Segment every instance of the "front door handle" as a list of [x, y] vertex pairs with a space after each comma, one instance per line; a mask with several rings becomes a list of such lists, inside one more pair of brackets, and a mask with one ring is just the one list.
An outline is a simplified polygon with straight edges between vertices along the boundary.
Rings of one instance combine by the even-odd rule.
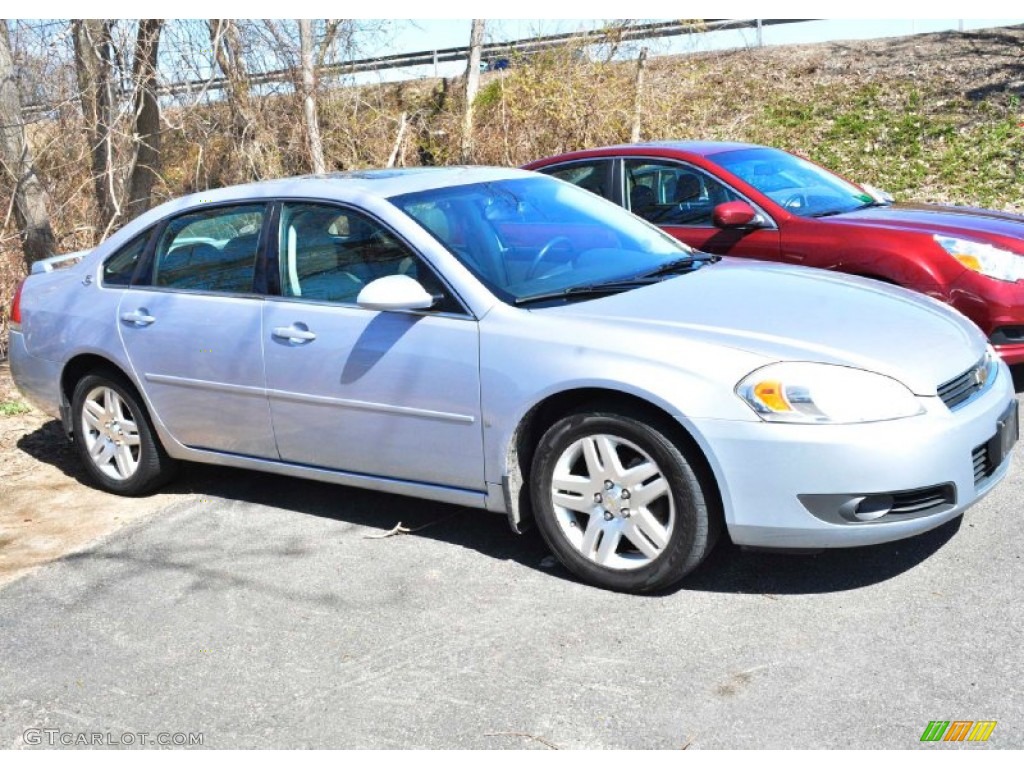
[[155, 322], [156, 318], [148, 314], [147, 308], [140, 308], [133, 312], [122, 313], [120, 317], [123, 322], [139, 326], [147, 326]]
[[296, 325], [285, 327], [277, 327], [273, 329], [272, 334], [275, 338], [284, 339], [294, 343], [303, 343], [311, 341], [316, 338], [316, 334], [312, 332], [303, 324], [296, 324]]

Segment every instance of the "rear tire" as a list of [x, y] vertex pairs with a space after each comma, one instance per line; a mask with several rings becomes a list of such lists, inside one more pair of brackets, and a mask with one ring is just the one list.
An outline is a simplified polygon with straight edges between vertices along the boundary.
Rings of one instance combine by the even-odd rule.
[[630, 415], [608, 411], [574, 413], [555, 423], [541, 438], [533, 460], [530, 482], [536, 521], [543, 538], [556, 556], [569, 570], [588, 582], [604, 588], [628, 592], [645, 592], [664, 589], [680, 581], [703, 561], [713, 547], [721, 530], [720, 518], [683, 448], [666, 435], [667, 431], [640, 414]]
[[76, 448], [91, 481], [105, 491], [126, 496], [138, 496], [150, 493], [170, 480], [177, 468], [177, 463], [166, 452], [156, 437], [147, 413], [134, 389], [119, 376], [103, 371], [97, 371], [86, 375], [76, 383], [72, 397], [72, 421]]

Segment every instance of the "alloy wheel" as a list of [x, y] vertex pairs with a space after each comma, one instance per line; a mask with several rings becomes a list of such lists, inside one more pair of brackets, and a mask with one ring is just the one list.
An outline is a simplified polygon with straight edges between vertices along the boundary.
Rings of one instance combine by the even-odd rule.
[[670, 485], [663, 472], [651, 456], [631, 441], [610, 434], [593, 434], [576, 440], [563, 451], [556, 462], [551, 484], [551, 496], [557, 524], [570, 544], [589, 561], [613, 570], [633, 570], [650, 564], [664, 552], [671, 538], [676, 516]]
[[113, 389], [107, 386], [97, 386], [90, 390], [84, 399], [81, 412], [85, 445], [89, 458], [102, 473], [113, 479], [122, 481], [131, 478], [138, 468], [141, 448], [137, 419], [122, 397]]

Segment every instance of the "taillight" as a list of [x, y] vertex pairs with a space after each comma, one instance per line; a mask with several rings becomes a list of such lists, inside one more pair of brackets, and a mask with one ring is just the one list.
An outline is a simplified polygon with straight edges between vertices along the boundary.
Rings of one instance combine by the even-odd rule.
[[18, 284], [13, 297], [10, 312], [10, 325], [12, 330], [20, 330], [21, 322], [21, 310], [20, 306], [22, 290], [24, 285], [25, 280], [23, 278]]

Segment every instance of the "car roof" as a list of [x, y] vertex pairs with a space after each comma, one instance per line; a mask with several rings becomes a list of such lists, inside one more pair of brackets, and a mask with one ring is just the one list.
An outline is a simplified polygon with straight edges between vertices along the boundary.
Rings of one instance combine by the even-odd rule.
[[742, 142], [709, 141], [697, 140], [666, 140], [646, 142], [624, 146], [672, 149], [705, 156], [727, 151], [742, 149], [764, 148], [760, 145]]
[[595, 157], [622, 155], [642, 155], [647, 151], [653, 151], [658, 155], [680, 152], [707, 157], [727, 151], [746, 149], [764, 149], [763, 145], [749, 143], [699, 140], [665, 140], [614, 145], [570, 152], [529, 163], [524, 167], [531, 168], [538, 164], [546, 165], [567, 160]]
[[267, 180], [203, 191], [177, 198], [172, 202], [175, 210], [210, 203], [281, 197], [322, 197], [328, 199], [346, 200], [359, 195], [387, 198], [398, 195], [440, 188], [503, 179], [528, 177], [530, 173], [518, 169], [478, 166], [426, 167], [350, 171]]

